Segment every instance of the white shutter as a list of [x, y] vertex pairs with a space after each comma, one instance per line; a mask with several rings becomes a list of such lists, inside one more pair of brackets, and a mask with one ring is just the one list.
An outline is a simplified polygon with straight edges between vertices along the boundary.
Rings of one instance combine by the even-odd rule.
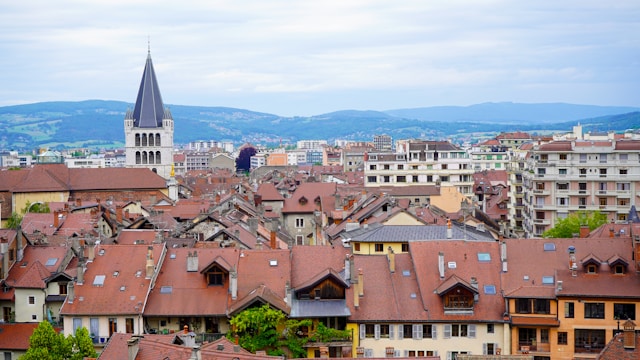
[[408, 357], [408, 350], [404, 350], [404, 357]]
[[391, 324], [389, 326], [389, 339], [394, 339], [394, 329], [395, 325]]
[[373, 349], [365, 349], [364, 357], [368, 358], [372, 358], [373, 356]]
[[444, 324], [444, 329], [443, 338], [447, 339], [450, 338], [451, 338], [451, 324]]
[[494, 343], [493, 348], [493, 355], [496, 355], [497, 354], [497, 350], [499, 346], [498, 347], [498, 343]]
[[435, 325], [432, 325], [432, 339], [436, 340], [437, 338], [437, 325], [433, 324]]
[[400, 340], [404, 338], [403, 329], [403, 324], [399, 324], [398, 327], [398, 339], [400, 339]]
[[366, 329], [365, 324], [360, 324], [360, 332], [359, 330], [360, 335], [360, 339], [364, 339], [366, 335]]
[[394, 350], [394, 357], [400, 357], [400, 350]]
[[447, 354], [446, 359], [448, 360], [452, 360], [452, 355], [451, 351], [447, 351]]
[[375, 339], [380, 339], [380, 324], [375, 324], [374, 327], [374, 335]]
[[471, 338], [475, 338], [476, 336], [476, 326], [475, 324], [472, 324], [468, 325], [468, 337]]
[[423, 337], [422, 325], [420, 324], [414, 324], [413, 327], [413, 338], [416, 339], [422, 339]]
[[487, 343], [483, 343], [483, 355], [488, 355], [487, 350]]

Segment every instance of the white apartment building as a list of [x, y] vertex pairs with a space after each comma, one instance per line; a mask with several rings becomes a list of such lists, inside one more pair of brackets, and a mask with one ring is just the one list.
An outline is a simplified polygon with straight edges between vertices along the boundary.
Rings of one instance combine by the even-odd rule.
[[314, 150], [322, 150], [322, 147], [328, 145], [327, 141], [325, 140], [299, 140], [301, 141], [297, 141], [297, 149]]
[[627, 221], [631, 205], [640, 203], [640, 140], [585, 141], [580, 139], [573, 141], [555, 141], [533, 147], [527, 159], [527, 171], [523, 171], [523, 228], [527, 237], [541, 236], [543, 232], [555, 226], [557, 220], [565, 217], [574, 212], [582, 210], [598, 210], [606, 214], [610, 221]]
[[399, 143], [396, 153], [369, 153], [365, 158], [364, 165], [365, 187], [426, 185], [447, 186], [455, 187], [460, 193], [469, 196], [473, 195], [473, 175], [474, 171], [468, 153], [450, 142], [442, 141], [411, 140]]

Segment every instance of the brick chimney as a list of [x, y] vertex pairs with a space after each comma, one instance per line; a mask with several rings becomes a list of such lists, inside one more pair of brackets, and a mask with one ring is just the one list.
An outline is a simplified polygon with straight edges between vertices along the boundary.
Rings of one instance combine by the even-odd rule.
[[609, 230], [609, 237], [612, 238], [615, 236], [615, 231], [613, 227], [612, 226]]
[[580, 228], [579, 233], [579, 237], [581, 238], [585, 238], [589, 236], [590, 232], [589, 226], [587, 225], [581, 225]]
[[391, 273], [394, 273], [395, 271], [395, 254], [390, 245], [388, 248], [388, 255], [387, 255], [389, 263], [389, 269]]
[[277, 243], [276, 239], [277, 239], [276, 235], [276, 231], [272, 230], [270, 232], [270, 245], [271, 249], [276, 249], [277, 247]]
[[80, 198], [76, 198], [76, 207], [81, 207], [82, 205], [82, 199]]
[[237, 284], [237, 278], [238, 274], [235, 268], [230, 272], [230, 289], [232, 301], [237, 299], [237, 289], [238, 291]]
[[116, 222], [118, 223], [122, 223], [123, 219], [123, 207], [120, 205], [116, 205]]
[[358, 271], [358, 282], [359, 296], [363, 296], [364, 294], [364, 290], [363, 275], [363, 271], [361, 267]]
[[59, 212], [56, 210], [54, 210], [53, 213], [53, 226], [54, 228], [58, 228], [59, 226]]
[[188, 251], [187, 258], [187, 272], [197, 272], [199, 267], [198, 254], [194, 249], [193, 253], [189, 252]]

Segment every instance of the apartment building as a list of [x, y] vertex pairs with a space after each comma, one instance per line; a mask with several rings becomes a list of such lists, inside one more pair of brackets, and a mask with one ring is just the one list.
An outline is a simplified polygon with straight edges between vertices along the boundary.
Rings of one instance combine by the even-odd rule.
[[365, 186], [370, 188], [390, 185], [399, 186], [425, 185], [446, 186], [453, 186], [462, 194], [471, 195], [473, 191], [473, 176], [474, 172], [468, 152], [451, 143], [444, 141], [412, 141], [399, 142], [396, 153], [369, 153], [365, 158]]
[[555, 226], [556, 222], [574, 212], [582, 210], [598, 210], [606, 214], [609, 221], [627, 221], [630, 207], [638, 201], [640, 196], [640, 140], [617, 140], [603, 141], [555, 141], [533, 147], [527, 159], [527, 170], [522, 173], [524, 195], [523, 200], [523, 229], [527, 237], [540, 236], [545, 231]]
[[393, 147], [392, 146], [392, 137], [388, 135], [384, 134], [382, 135], [374, 135], [373, 142], [374, 146], [377, 151], [386, 151], [391, 152]]

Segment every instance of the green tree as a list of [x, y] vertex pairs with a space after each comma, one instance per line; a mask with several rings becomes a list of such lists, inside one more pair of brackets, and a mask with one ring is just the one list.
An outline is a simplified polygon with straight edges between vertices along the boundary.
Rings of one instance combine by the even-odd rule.
[[22, 209], [22, 213], [24, 214], [28, 212], [33, 213], [49, 213], [50, 209], [48, 203], [42, 203], [38, 202], [34, 203], [27, 201], [26, 205], [25, 203], [25, 208]]
[[585, 225], [589, 227], [589, 230], [593, 230], [601, 226], [607, 222], [606, 214], [604, 214], [599, 211], [579, 211], [569, 215], [566, 218], [558, 220], [555, 226], [543, 233], [543, 237], [554, 238], [571, 238], [574, 234], [579, 233], [581, 226]]
[[22, 216], [16, 212], [12, 212], [11, 216], [7, 219], [7, 223], [6, 224], [7, 228], [12, 229], [17, 229], [20, 225], [22, 221]]
[[81, 360], [87, 357], [93, 358], [97, 358], [98, 356], [97, 352], [96, 352], [91, 338], [88, 331], [84, 326], [76, 331], [75, 336], [69, 335], [67, 338], [72, 347], [72, 353], [69, 359], [72, 360]]
[[30, 344], [26, 353], [19, 360], [81, 360], [87, 357], [97, 358], [98, 355], [94, 348], [87, 329], [83, 327], [77, 330], [75, 335], [65, 336], [56, 332], [48, 321], [42, 321], [34, 331], [30, 339]]
[[71, 352], [72, 347], [65, 336], [56, 332], [48, 321], [42, 321], [34, 331], [30, 339], [30, 344], [26, 353], [20, 357], [20, 360], [61, 360], [68, 359]]
[[277, 328], [284, 324], [285, 316], [281, 311], [271, 308], [267, 303], [262, 306], [246, 309], [235, 316], [229, 321], [233, 331], [227, 332], [227, 337], [231, 340], [238, 336], [239, 345], [248, 350], [254, 353], [258, 350], [263, 350], [272, 355], [281, 355], [281, 351], [278, 346], [280, 337]]

